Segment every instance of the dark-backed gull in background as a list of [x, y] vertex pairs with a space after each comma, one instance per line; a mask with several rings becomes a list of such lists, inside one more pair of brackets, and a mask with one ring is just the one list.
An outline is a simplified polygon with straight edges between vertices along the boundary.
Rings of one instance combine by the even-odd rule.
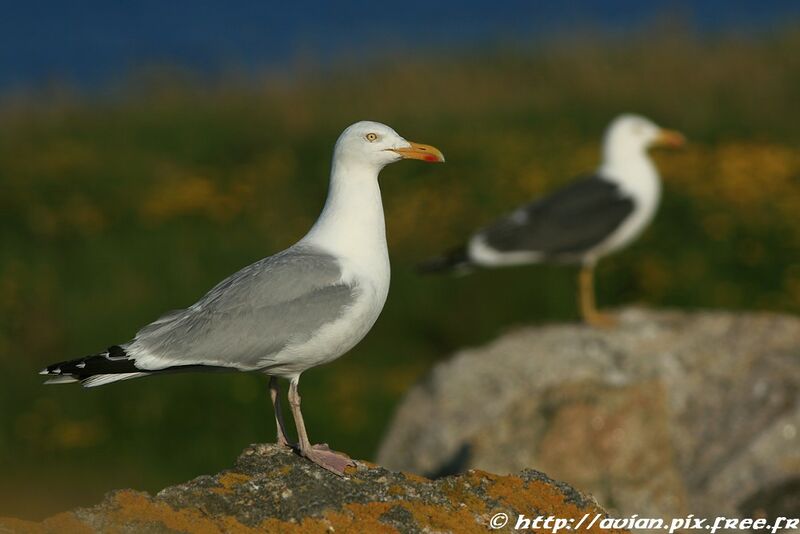
[[[160, 373], [205, 370], [259, 371], [270, 376], [270, 390], [276, 420], [279, 444], [293, 447], [299, 454], [340, 476], [351, 462], [348, 456], [331, 450], [325, 445], [310, 445], [301, 413], [298, 380], [303, 371], [334, 360], [353, 348], [369, 331], [382, 310], [389, 289], [390, 271], [378, 174], [385, 165], [405, 158], [434, 162], [445, 160], [435, 147], [408, 142], [389, 127], [376, 122], [359, 122], [346, 129], [337, 140], [334, 152], [328, 197], [321, 215], [306, 236], [290, 248], [252, 264], [219, 283], [193, 306], [168, 313], [140, 330], [132, 340], [95, 355], [51, 365], [41, 372], [52, 377], [47, 383], [79, 382], [88, 387]], [[277, 376], [291, 381], [288, 397], [297, 430], [299, 444], [289, 444], [281, 414]]]
[[443, 256], [429, 260], [420, 266], [423, 273], [470, 267], [497, 267], [548, 262], [581, 264], [579, 280], [579, 304], [584, 321], [595, 326], [611, 326], [614, 320], [596, 309], [593, 282], [595, 264], [600, 258], [624, 247], [637, 238], [651, 221], [657, 209], [661, 192], [660, 177], [647, 152], [649, 148], [657, 146], [682, 146], [685, 138], [678, 132], [662, 129], [646, 118], [631, 114], [623, 114], [611, 122], [604, 135], [601, 166], [592, 174], [581, 177], [549, 195], [519, 208], [476, 232], [466, 244]]

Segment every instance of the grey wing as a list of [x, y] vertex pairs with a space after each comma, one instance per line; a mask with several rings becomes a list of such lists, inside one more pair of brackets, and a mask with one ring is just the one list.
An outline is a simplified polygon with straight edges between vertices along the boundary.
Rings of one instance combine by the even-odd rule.
[[139, 368], [151, 370], [180, 365], [209, 365], [249, 370], [261, 368], [269, 357], [291, 344], [305, 341], [324, 325], [337, 319], [356, 298], [357, 288], [341, 281], [341, 270], [335, 257], [307, 247], [295, 247], [260, 261], [239, 271], [216, 286], [194, 305], [186, 309], [171, 312], [142, 329], [125, 349]]
[[523, 207], [482, 230], [478, 233], [490, 247], [501, 252], [522, 251], [538, 252], [550, 256], [577, 254], [589, 250], [609, 237], [634, 210], [633, 200], [623, 194], [617, 185], [597, 175], [592, 175], [573, 182], [547, 197]]

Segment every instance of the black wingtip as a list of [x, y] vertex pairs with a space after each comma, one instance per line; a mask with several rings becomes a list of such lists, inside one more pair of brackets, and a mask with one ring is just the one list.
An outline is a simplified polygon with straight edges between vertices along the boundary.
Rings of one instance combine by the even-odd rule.
[[83, 380], [96, 374], [115, 374], [140, 372], [140, 369], [136, 368], [133, 360], [129, 359], [127, 354], [122, 347], [116, 345], [108, 348], [105, 352], [81, 358], [54, 363], [39, 372], [40, 375], [59, 377], [71, 377], [77, 380]]
[[134, 359], [129, 356], [123, 347], [116, 345], [110, 347], [104, 352], [82, 358], [55, 363], [42, 370], [39, 374], [51, 377], [45, 384], [59, 384], [79, 382], [86, 387], [91, 387], [136, 377], [158, 374], [194, 371], [235, 371], [235, 368], [198, 364], [178, 365], [156, 370], [147, 370], [136, 367]]

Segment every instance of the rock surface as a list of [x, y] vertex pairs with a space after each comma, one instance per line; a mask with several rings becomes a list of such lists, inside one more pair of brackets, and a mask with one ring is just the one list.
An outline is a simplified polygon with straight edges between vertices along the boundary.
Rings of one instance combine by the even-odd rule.
[[398, 410], [377, 457], [381, 465], [434, 477], [475, 468], [501, 473], [534, 467], [591, 494], [612, 513], [645, 517], [682, 517], [690, 513], [703, 517], [798, 516], [800, 502], [800, 319], [768, 314], [652, 312], [633, 309], [620, 313], [621, 325], [605, 332], [578, 325], [553, 325], [513, 331], [485, 347], [466, 350], [434, 368], [427, 378], [410, 391]]
[[[40, 523], [0, 518], [0, 532], [57, 534], [111, 532], [120, 534], [159, 533], [319, 533], [340, 532], [364, 534], [433, 532], [486, 533], [493, 514], [507, 513], [512, 520], [497, 532], [511, 532], [516, 514], [551, 516], [579, 521], [585, 515], [605, 514], [594, 501], [564, 484], [555, 482], [538, 472], [526, 469], [517, 476], [499, 476], [479, 471], [433, 481], [417, 476], [394, 472], [362, 462], [344, 478], [330, 474], [287, 450], [273, 445], [253, 445], [245, 450], [232, 469], [213, 476], [202, 476], [183, 484], [165, 489], [154, 496], [129, 489], [110, 493], [98, 506], [59, 514]], [[621, 532], [617, 530], [600, 530], [598, 521], [595, 532]]]

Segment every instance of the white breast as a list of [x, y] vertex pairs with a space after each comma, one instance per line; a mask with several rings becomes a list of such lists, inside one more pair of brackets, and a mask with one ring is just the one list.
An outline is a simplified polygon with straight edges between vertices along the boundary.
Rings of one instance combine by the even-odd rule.
[[616, 251], [626, 246], [639, 237], [651, 222], [657, 210], [661, 195], [661, 187], [660, 178], [655, 167], [647, 156], [643, 154], [643, 158], [631, 158], [625, 161], [625, 165], [605, 165], [599, 169], [599, 173], [608, 179], [616, 183], [625, 194], [633, 199], [634, 205], [632, 214], [605, 240], [591, 251], [587, 258], [589, 262], [596, 261], [600, 257]]
[[297, 345], [290, 345], [272, 359], [280, 364], [270, 367], [269, 373], [288, 378], [296, 377], [306, 369], [329, 362], [341, 356], [352, 348], [368, 333], [380, 314], [387, 298], [390, 281], [390, 267], [385, 232], [384, 216], [376, 168], [359, 169], [336, 164], [332, 174], [331, 187], [325, 207], [318, 221], [302, 241], [321, 249], [336, 257], [342, 270], [342, 281], [356, 289], [356, 298], [342, 316], [324, 326], [307, 341]]

